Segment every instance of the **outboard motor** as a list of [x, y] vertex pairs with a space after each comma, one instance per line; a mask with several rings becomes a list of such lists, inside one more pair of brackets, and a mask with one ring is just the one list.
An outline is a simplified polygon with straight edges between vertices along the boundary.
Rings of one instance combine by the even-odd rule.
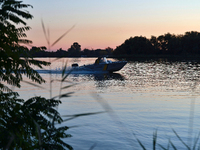
[[72, 64], [72, 67], [74, 68], [80, 66], [76, 63]]

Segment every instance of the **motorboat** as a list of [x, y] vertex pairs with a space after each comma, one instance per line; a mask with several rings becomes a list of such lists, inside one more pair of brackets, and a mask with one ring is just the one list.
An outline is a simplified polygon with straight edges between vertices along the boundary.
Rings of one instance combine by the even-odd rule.
[[107, 60], [106, 57], [100, 57], [94, 62], [96, 63], [92, 64], [80, 66], [76, 63], [77, 64], [72, 64], [73, 71], [74, 69], [75, 71], [80, 70], [91, 71], [96, 72], [106, 72], [110, 73], [118, 71], [122, 69], [127, 63], [127, 61], [114, 61], [114, 62], [110, 60]]

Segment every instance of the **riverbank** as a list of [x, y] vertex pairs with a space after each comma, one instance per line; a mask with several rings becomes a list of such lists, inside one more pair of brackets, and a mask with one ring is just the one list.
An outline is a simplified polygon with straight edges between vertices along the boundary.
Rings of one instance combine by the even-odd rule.
[[128, 61], [142, 61], [140, 62], [147, 61], [179, 61], [183, 62], [188, 61], [196, 62], [200, 62], [200, 55], [122, 55], [120, 56], [113, 56], [109, 58], [113, 58], [121, 60], [124, 59]]
[[[125, 59], [123, 60], [132, 61], [142, 61], [140, 62], [147, 61], [189, 61], [200, 62], [200, 55], [122, 55], [118, 56], [110, 55], [105, 56], [108, 58], [112, 58], [120, 60]], [[66, 55], [62, 56], [58, 56], [50, 55], [48, 56], [37, 56], [37, 58], [49, 58], [47, 57], [56, 58], [54, 57], [61, 58], [95, 58], [99, 56], [79, 56], [75, 57], [65, 56]]]

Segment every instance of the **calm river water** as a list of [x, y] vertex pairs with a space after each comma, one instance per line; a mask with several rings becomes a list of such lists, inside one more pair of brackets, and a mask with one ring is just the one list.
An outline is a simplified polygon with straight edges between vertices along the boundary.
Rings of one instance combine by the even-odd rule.
[[[153, 149], [153, 133], [157, 130], [157, 143], [167, 148], [169, 140], [175, 145], [177, 149], [187, 149], [172, 130], [174, 129], [184, 142], [190, 146], [193, 145], [195, 138], [199, 135], [200, 121], [200, 71], [200, 64], [189, 62], [179, 62], [153, 61], [151, 62], [128, 62], [126, 66], [121, 70], [113, 74], [98, 75], [73, 73], [68, 76], [66, 80], [70, 82], [61, 83], [54, 80], [61, 79], [61, 73], [56, 73], [51, 75], [47, 73], [41, 73], [42, 77], [48, 82], [42, 85], [46, 89], [41, 89], [28, 84], [23, 83], [21, 89], [14, 89], [19, 92], [23, 98], [29, 98], [38, 95], [49, 97], [49, 92], [50, 86], [49, 81], [53, 78], [52, 87], [52, 96], [57, 96], [60, 92], [60, 88], [72, 84], [76, 84], [66, 89], [61, 91], [61, 93], [74, 92], [70, 97], [61, 99], [63, 103], [57, 108], [61, 115], [68, 115], [107, 111], [105, 113], [83, 116], [67, 121], [62, 124], [71, 127], [67, 132], [73, 136], [64, 140], [71, 145], [77, 150], [89, 150], [90, 148], [96, 150], [119, 150], [142, 149], [135, 138], [140, 140], [143, 145], [148, 149]], [[93, 63], [96, 58], [66, 58], [53, 61], [55, 59], [51, 58], [52, 63], [51, 67], [46, 69], [57, 70], [61, 69], [64, 63], [67, 62], [67, 66], [71, 66], [72, 63], [77, 63], [80, 65]], [[50, 60], [47, 58], [40, 58], [40, 60]], [[162, 149], [158, 144], [156, 149]]]

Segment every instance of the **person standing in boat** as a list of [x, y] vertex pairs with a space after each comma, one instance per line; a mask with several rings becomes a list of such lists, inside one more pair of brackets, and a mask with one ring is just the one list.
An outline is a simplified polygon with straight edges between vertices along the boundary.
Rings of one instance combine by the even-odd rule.
[[95, 64], [99, 64], [101, 59], [101, 57], [99, 57], [95, 60]]

